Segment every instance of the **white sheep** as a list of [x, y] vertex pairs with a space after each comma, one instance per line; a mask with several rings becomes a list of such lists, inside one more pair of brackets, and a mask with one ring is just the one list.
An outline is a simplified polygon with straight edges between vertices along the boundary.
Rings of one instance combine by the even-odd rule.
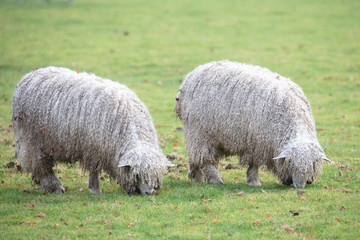
[[24, 76], [18, 84], [14, 93], [12, 106], [13, 114], [13, 123], [16, 145], [16, 152], [22, 169], [32, 173], [32, 178], [39, 187], [50, 192], [64, 192], [64, 189], [52, 169], [56, 162], [62, 162], [71, 163], [79, 161], [83, 169], [89, 171], [89, 190], [93, 193], [101, 193], [99, 175], [102, 170], [106, 172], [120, 184], [127, 193], [141, 192], [143, 194], [152, 194], [153, 190], [161, 186], [163, 177], [170, 164], [159, 147], [157, 135], [150, 115], [146, 107], [139, 99], [136, 94], [123, 85], [99, 77], [93, 74], [78, 73], [65, 68], [48, 67], [33, 71]]
[[258, 177], [258, 169], [261, 165], [265, 165], [277, 175], [284, 184], [289, 185], [293, 183], [295, 187], [305, 187], [306, 183], [311, 184], [320, 173], [323, 165], [322, 159], [330, 161], [325, 155], [318, 141], [310, 105], [301, 88], [289, 79], [272, 72], [265, 68], [224, 60], [199, 66], [186, 76], [177, 95], [174, 112], [183, 121], [184, 131], [190, 166], [189, 173], [189, 178], [199, 181], [206, 180], [210, 183], [224, 183], [216, 167], [223, 156], [238, 155], [240, 164], [247, 167], [247, 183], [251, 186], [262, 186]]

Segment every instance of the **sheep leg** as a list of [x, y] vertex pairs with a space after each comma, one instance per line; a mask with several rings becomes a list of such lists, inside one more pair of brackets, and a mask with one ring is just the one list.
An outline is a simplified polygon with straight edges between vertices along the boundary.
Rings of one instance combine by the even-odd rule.
[[202, 169], [198, 166], [193, 166], [195, 165], [190, 164], [190, 169], [188, 175], [188, 177], [192, 180], [196, 181], [197, 182], [203, 182], [203, 174], [204, 174]]
[[253, 164], [250, 164], [248, 168], [246, 173], [247, 175], [247, 181], [248, 185], [253, 187], [257, 187], [261, 186], [260, 179], [259, 181], [258, 174], [258, 166]]
[[206, 180], [211, 184], [215, 184], [219, 183], [220, 184], [224, 184], [223, 180], [222, 179], [221, 175], [219, 171], [214, 165], [210, 164], [207, 164], [202, 167], [205, 177], [205, 181]]
[[33, 165], [32, 167], [33, 171], [32, 174], [32, 178], [37, 185], [42, 189], [48, 192], [62, 193], [66, 192], [64, 188], [61, 184], [58, 178], [56, 177], [54, 172], [52, 168], [53, 166], [53, 162], [51, 158], [45, 156], [33, 161]]
[[91, 171], [89, 175], [89, 182], [88, 187], [90, 192], [94, 194], [99, 194], [101, 193], [100, 182], [100, 175], [98, 170], [96, 171]]

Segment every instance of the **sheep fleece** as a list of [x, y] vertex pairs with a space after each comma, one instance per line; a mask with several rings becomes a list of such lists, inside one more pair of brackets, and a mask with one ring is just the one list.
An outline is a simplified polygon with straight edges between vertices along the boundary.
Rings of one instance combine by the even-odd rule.
[[[265, 165], [280, 177], [283, 183], [291, 184], [291, 174], [300, 169], [305, 180], [312, 183], [317, 175], [321, 172], [322, 164], [320, 160], [323, 151], [317, 140], [314, 120], [312, 114], [310, 105], [301, 88], [289, 79], [261, 67], [224, 60], [217, 62], [213, 62], [199, 66], [186, 76], [178, 92], [174, 112], [183, 121], [185, 138], [189, 157], [190, 171], [196, 166], [201, 167], [208, 163], [216, 165], [221, 157], [229, 155], [238, 155], [240, 164], [244, 166], [256, 166]], [[297, 160], [297, 166], [293, 167], [285, 159], [279, 166], [273, 158], [283, 152], [287, 153], [287, 157]]]
[[[48, 67], [33, 71], [23, 77], [17, 86], [13, 98], [13, 121], [17, 153], [22, 169], [28, 172], [38, 173], [40, 168], [45, 168], [44, 164], [52, 166], [56, 161], [69, 163], [79, 161], [83, 169], [91, 172], [105, 170], [112, 177], [117, 179], [122, 187], [128, 192], [135, 191], [134, 182], [139, 181], [146, 182], [155, 188], [160, 187], [163, 175], [166, 171], [166, 158], [159, 148], [157, 135], [150, 115], [146, 107], [139, 99], [136, 94], [123, 85], [99, 77], [93, 74], [77, 73], [66, 68]], [[123, 162], [131, 164], [131, 170], [118, 167]]]

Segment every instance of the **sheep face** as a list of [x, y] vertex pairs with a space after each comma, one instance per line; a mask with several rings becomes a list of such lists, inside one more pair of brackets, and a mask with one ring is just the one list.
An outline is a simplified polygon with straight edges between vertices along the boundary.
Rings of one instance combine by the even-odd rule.
[[304, 188], [306, 184], [313, 184], [315, 180], [320, 173], [322, 168], [323, 160], [328, 160], [321, 149], [317, 144], [311, 143], [299, 143], [287, 148], [278, 156], [274, 158], [276, 172], [283, 184], [287, 185], [294, 184], [294, 187], [299, 188]]
[[162, 153], [160, 149], [152, 146], [144, 146], [139, 146], [128, 151], [121, 158], [118, 168], [119, 169], [118, 178], [119, 183], [128, 194], [139, 193], [146, 195], [151, 195], [155, 190], [160, 188], [162, 183], [162, 179], [167, 170], [167, 166], [175, 166], [170, 163]]
[[[140, 193], [144, 195], [151, 195], [154, 191], [156, 189], [160, 188], [162, 181], [161, 183], [162, 174], [155, 176], [155, 175], [140, 169], [139, 172], [139, 166], [123, 165], [118, 168], [120, 177], [118, 178], [118, 182], [122, 187], [128, 194], [136, 194]], [[152, 179], [152, 181], [148, 180]]]
[[153, 194], [153, 193], [155, 189], [156, 188], [152, 188], [152, 186], [151, 186], [147, 183], [138, 183], [136, 187], [137, 190], [140, 191], [141, 194], [145, 195], [149, 195]]

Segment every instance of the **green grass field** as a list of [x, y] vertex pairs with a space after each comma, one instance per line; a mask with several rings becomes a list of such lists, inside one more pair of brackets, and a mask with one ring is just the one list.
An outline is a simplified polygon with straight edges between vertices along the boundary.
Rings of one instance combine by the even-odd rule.
[[[278, 0], [260, 1], [202, 0], [198, 1], [92, 0], [0, 0], [0, 239], [266, 239], [360, 239], [360, 13], [360, 1], [354, 0], [282, 1]], [[162, 189], [154, 196], [128, 195], [105, 174], [101, 184], [103, 195], [91, 195], [87, 188], [87, 176], [76, 166], [57, 165], [55, 172], [67, 190], [65, 194], [46, 194], [33, 185], [30, 175], [18, 172], [16, 166], [6, 167], [10, 161], [16, 162], [11, 121], [11, 98], [17, 83], [26, 72], [49, 65], [61, 66], [88, 72], [125, 84], [137, 94], [150, 110], [165, 154], [174, 155], [176, 166], [165, 176]], [[223, 59], [260, 65], [289, 78], [301, 86], [312, 104], [319, 140], [327, 155], [334, 163], [324, 164], [323, 173], [315, 185], [307, 186], [304, 193], [298, 194], [297, 189], [277, 184], [277, 178], [265, 169], [260, 170], [261, 188], [248, 187], [245, 180], [246, 168], [224, 170], [229, 163], [236, 164], [236, 158], [222, 160], [220, 168], [225, 182], [222, 186], [190, 182], [187, 176], [188, 163], [183, 134], [178, 128], [183, 126], [173, 114], [176, 93], [185, 74], [201, 64]]]

